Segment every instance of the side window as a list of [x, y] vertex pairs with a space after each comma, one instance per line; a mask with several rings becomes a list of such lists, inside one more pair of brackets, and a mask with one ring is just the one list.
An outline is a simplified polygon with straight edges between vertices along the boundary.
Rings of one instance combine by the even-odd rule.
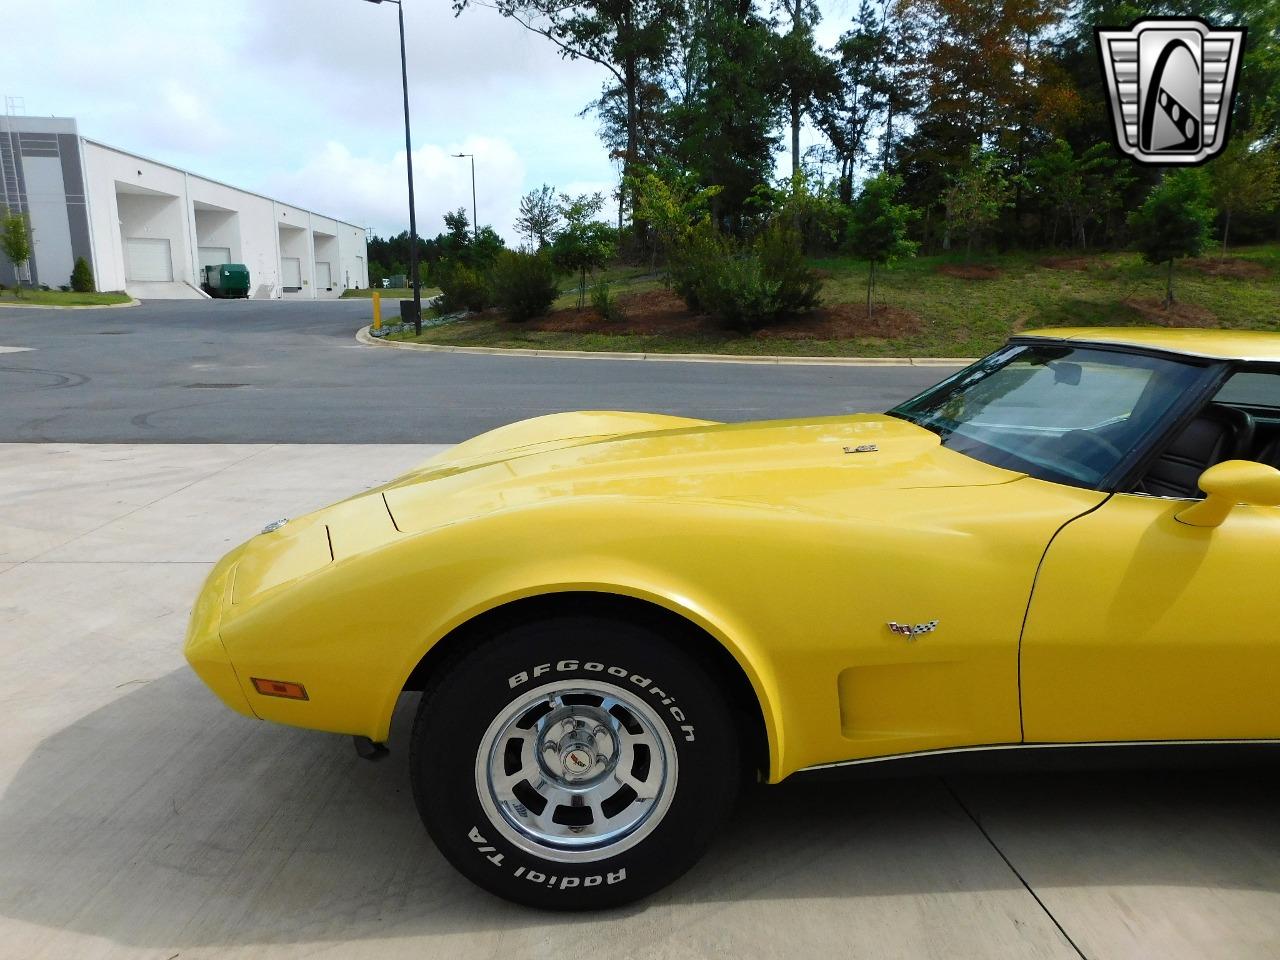
[[1253, 460], [1280, 468], [1280, 368], [1242, 369], [1232, 375], [1200, 413], [1159, 453], [1133, 491], [1153, 496], [1182, 499], [1196, 499], [1204, 497], [1197, 481], [1205, 469], [1228, 459]]
[[1251, 449], [1243, 453], [1242, 456], [1280, 468], [1280, 369], [1261, 370], [1243, 370], [1232, 375], [1214, 398], [1214, 403], [1242, 411], [1253, 419], [1254, 433]]
[[1234, 374], [1223, 386], [1215, 398], [1215, 402], [1268, 409], [1276, 416], [1280, 417], [1280, 370], [1272, 371], [1253, 371], [1245, 370]]

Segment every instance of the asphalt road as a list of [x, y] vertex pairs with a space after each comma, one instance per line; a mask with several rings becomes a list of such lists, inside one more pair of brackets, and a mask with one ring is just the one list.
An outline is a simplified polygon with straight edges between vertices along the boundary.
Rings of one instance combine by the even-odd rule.
[[356, 344], [353, 333], [371, 316], [367, 300], [314, 302], [196, 301], [146, 303], [135, 308], [69, 311], [0, 309], [0, 441], [101, 442], [452, 443], [515, 420], [576, 409], [644, 410], [730, 421], [883, 410], [946, 375], [948, 368], [796, 366], [516, 358], [387, 350]]

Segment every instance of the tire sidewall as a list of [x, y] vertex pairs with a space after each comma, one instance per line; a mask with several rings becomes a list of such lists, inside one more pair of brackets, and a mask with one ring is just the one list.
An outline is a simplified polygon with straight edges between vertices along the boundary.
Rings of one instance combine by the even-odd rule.
[[[579, 909], [616, 905], [636, 900], [673, 881], [698, 859], [732, 804], [739, 777], [739, 751], [724, 698], [695, 658], [647, 627], [589, 617], [571, 617], [511, 627], [454, 666], [426, 692], [414, 730], [411, 766], [415, 801], [432, 838], [454, 866], [480, 886], [507, 899], [539, 907]], [[495, 718], [517, 700], [550, 683], [588, 687], [605, 684], [622, 689], [635, 701], [645, 703], [665, 726], [675, 746], [675, 785], [670, 804], [658, 823], [638, 842], [617, 854], [592, 861], [564, 861], [531, 853], [505, 838], [479, 800], [475, 774], [478, 754], [489, 749], [483, 737]]]

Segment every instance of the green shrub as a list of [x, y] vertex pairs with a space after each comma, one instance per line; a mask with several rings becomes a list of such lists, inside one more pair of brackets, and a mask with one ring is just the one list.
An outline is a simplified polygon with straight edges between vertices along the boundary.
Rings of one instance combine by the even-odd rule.
[[437, 309], [443, 314], [465, 311], [480, 311], [489, 306], [493, 297], [488, 278], [478, 271], [464, 264], [441, 260], [435, 271], [437, 284], [443, 292], [437, 302]]
[[692, 310], [709, 314], [731, 329], [747, 332], [764, 327], [788, 317], [810, 312], [818, 306], [821, 280], [804, 261], [798, 233], [784, 221], [776, 220], [752, 243], [740, 244], [719, 236], [708, 226], [700, 227], [682, 247], [672, 263], [670, 278], [673, 288]]
[[707, 310], [698, 294], [711, 279], [719, 274], [723, 262], [735, 255], [731, 244], [717, 233], [709, 223], [705, 221], [690, 232], [683, 241], [674, 246], [668, 273], [669, 280], [673, 289], [685, 302], [690, 309], [696, 312], [703, 312]]
[[624, 319], [624, 313], [618, 301], [617, 297], [612, 294], [610, 284], [606, 282], [595, 284], [591, 292], [591, 305], [602, 320], [614, 322]]
[[70, 278], [70, 289], [78, 293], [90, 293], [95, 292], [95, 283], [92, 271], [85, 257], [77, 257]]
[[549, 255], [545, 253], [529, 253], [505, 250], [498, 255], [493, 271], [493, 299], [510, 320], [519, 322], [545, 314], [558, 295], [557, 275]]

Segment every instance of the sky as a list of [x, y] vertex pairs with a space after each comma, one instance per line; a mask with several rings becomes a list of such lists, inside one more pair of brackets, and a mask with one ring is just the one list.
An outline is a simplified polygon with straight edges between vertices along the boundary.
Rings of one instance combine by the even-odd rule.
[[[74, 116], [84, 136], [360, 225], [384, 237], [407, 228], [404, 139], [396, 6], [353, 0], [128, 0], [46, 0], [24, 6], [22, 35], [43, 38], [38, 44], [6, 40], [0, 63], [0, 95], [22, 98], [26, 116]], [[404, 0], [418, 229], [426, 237], [443, 231], [443, 212], [471, 205], [471, 166], [451, 153], [475, 153], [477, 219], [493, 226], [512, 244], [519, 240], [512, 227], [521, 195], [545, 182], [571, 194], [614, 190], [618, 171], [598, 139], [594, 115], [578, 116], [601, 90], [607, 73], [595, 63], [562, 60], [551, 42], [480, 6], [454, 18], [449, 0]], [[848, 0], [830, 0], [821, 38], [830, 43], [848, 17]]]

